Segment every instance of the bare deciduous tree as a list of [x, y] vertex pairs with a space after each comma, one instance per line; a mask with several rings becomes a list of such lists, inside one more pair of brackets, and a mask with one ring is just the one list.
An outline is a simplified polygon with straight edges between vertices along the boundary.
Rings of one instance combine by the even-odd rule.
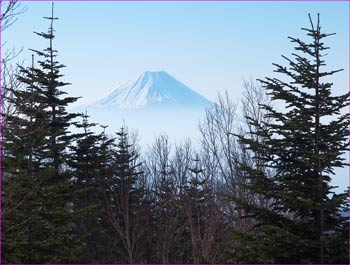
[[[240, 134], [248, 136], [256, 142], [263, 143], [267, 139], [262, 135], [257, 132], [265, 131], [268, 124], [270, 124], [272, 120], [267, 114], [266, 109], [262, 108], [263, 105], [267, 106], [271, 106], [271, 101], [269, 97], [266, 93], [264, 89], [257, 83], [252, 80], [244, 80], [243, 86], [244, 90], [242, 100], [242, 110], [244, 117], [244, 122], [240, 128]], [[264, 171], [268, 176], [272, 176], [272, 172], [269, 171], [263, 166], [264, 162], [261, 157], [265, 155], [258, 152], [251, 153], [247, 153], [245, 157], [244, 163], [250, 164], [250, 167], [254, 168], [258, 171]], [[254, 200], [257, 205], [268, 207], [268, 201], [261, 196], [256, 197], [249, 197]]]
[[[10, 49], [5, 50], [6, 42], [5, 40], [1, 45], [2, 52], [1, 57], [1, 73], [2, 71], [1, 80], [1, 88], [2, 92], [1, 97], [1, 112], [3, 117], [2, 122], [2, 127], [5, 128], [6, 133], [7, 121], [6, 117], [15, 113], [15, 109], [11, 103], [13, 96], [13, 91], [25, 88], [18, 82], [17, 77], [20, 73], [17, 65], [13, 64], [13, 60], [21, 53], [22, 49], [23, 48], [17, 49], [14, 46]], [[0, 19], [1, 31], [2, 33], [12, 25], [15, 23], [19, 15], [26, 11], [26, 8], [21, 5], [17, 0], [12, 0], [8, 1], [1, 1], [1, 10]]]
[[8, 1], [2, 1], [1, 4], [1, 9], [2, 11], [0, 15], [1, 27], [2, 31], [6, 29], [12, 25], [17, 19], [17, 16], [22, 13], [25, 12], [26, 8], [22, 7], [19, 2], [18, 0], [12, 0]]
[[[240, 126], [240, 122], [237, 113], [237, 104], [232, 100], [227, 91], [223, 96], [219, 94], [218, 103], [211, 109], [207, 109], [205, 119], [200, 123], [199, 127], [201, 134], [202, 152], [207, 154], [206, 164], [214, 174], [218, 182], [218, 192], [221, 193], [222, 198], [234, 196], [233, 197], [242, 196], [241, 187], [241, 182], [243, 181], [237, 171], [235, 160], [241, 151], [239, 144], [235, 136], [234, 136]], [[236, 210], [234, 204], [228, 203], [228, 199], [223, 199], [223, 203], [222, 208], [227, 219], [227, 221], [233, 225], [237, 220], [237, 216], [240, 216], [240, 212]]]
[[170, 160], [171, 145], [170, 145], [168, 136], [164, 135], [161, 135], [156, 138], [155, 142], [148, 153], [147, 170], [149, 176], [152, 180], [152, 188], [154, 204], [153, 210], [155, 221], [157, 224], [156, 230], [157, 238], [154, 242], [154, 249], [159, 261], [165, 264], [170, 263], [170, 259], [171, 249], [174, 243], [175, 231], [178, 218], [178, 213], [176, 209], [176, 187]]

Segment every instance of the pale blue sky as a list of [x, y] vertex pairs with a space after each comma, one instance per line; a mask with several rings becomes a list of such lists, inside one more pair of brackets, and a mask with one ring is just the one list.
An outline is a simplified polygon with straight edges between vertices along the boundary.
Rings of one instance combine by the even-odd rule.
[[[260, 78], [273, 75], [273, 62], [283, 63], [280, 54], [289, 55], [293, 50], [287, 36], [296, 36], [305, 37], [300, 28], [309, 26], [307, 14], [310, 13], [316, 18], [318, 11], [321, 15], [321, 24], [326, 32], [336, 32], [337, 35], [330, 37], [327, 43], [331, 48], [328, 59], [328, 64], [332, 69], [345, 68], [344, 72], [338, 74], [334, 80], [336, 91], [343, 92], [348, 91], [349, 75], [349, 2], [181, 2], [99, 2], [55, 2], [55, 13], [59, 18], [55, 25], [57, 35], [55, 46], [59, 53], [59, 60], [68, 67], [64, 69], [65, 80], [73, 84], [66, 89], [74, 96], [83, 96], [87, 100], [91, 100], [111, 90], [126, 80], [133, 79], [146, 70], [164, 70], [211, 100], [215, 100], [217, 92], [226, 89], [239, 98], [243, 79]], [[50, 15], [51, 2], [30, 2], [21, 3], [28, 8], [27, 12], [19, 16], [18, 21], [9, 29], [4, 32], [3, 39], [7, 41], [7, 47], [23, 47], [24, 51], [19, 58], [29, 64], [31, 55], [27, 48], [41, 49], [46, 47], [47, 43], [32, 32], [35, 31], [46, 31], [49, 23], [41, 17]]]

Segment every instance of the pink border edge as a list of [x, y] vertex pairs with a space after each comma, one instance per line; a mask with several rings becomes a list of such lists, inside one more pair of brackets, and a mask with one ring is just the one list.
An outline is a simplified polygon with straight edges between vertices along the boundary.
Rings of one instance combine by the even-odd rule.
[[[350, 28], [350, 0], [99, 0], [53, 0], [51, 1], [47, 0], [17, 0], [20, 2], [349, 2], [348, 9], [348, 15], [349, 13], [348, 22]], [[3, 141], [2, 132], [2, 115], [0, 115], [0, 193], [2, 194], [2, 139]], [[2, 206], [2, 195], [0, 197], [0, 232], [0, 264], [2, 264]], [[0, 113], [2, 113], [2, 63], [0, 63]], [[0, 62], [2, 62], [1, 44], [2, 42], [2, 24], [0, 20]], [[0, 0], [0, 15], [2, 12], [2, 2], [6, 2], [6, 0]], [[348, 182], [350, 187], [350, 166], [349, 171]], [[350, 50], [350, 47], [350, 35], [349, 33], [348, 46]], [[348, 88], [350, 92], [350, 79], [349, 81]], [[350, 51], [348, 61], [350, 66]], [[176, 265], [187, 265], [185, 264], [173, 264]], [[86, 265], [84, 264], [73, 264], [76, 265]], [[109, 264], [98, 264], [101, 265], [111, 265]], [[348, 73], [350, 77], [350, 67]], [[350, 153], [348, 162], [350, 163]], [[50, 264], [53, 265], [62, 265], [60, 264]], [[349, 260], [350, 258], [350, 250], [349, 252]], [[38, 264], [30, 264], [33, 265], [40, 265]], [[349, 114], [350, 112], [350, 105], [349, 107]], [[350, 230], [349, 232], [349, 239], [350, 237]], [[221, 264], [224, 265], [229, 265], [227, 264]], [[284, 264], [287, 265], [292, 265], [290, 264]], [[12, 265], [11, 263], [7, 265]], [[350, 129], [350, 123], [349, 126]]]

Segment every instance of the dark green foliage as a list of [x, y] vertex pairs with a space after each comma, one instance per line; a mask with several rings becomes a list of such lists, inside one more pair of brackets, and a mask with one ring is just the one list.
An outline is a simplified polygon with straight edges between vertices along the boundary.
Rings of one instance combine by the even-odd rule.
[[147, 216], [144, 211], [147, 209], [146, 205], [144, 183], [140, 180], [143, 173], [140, 169], [141, 164], [138, 160], [139, 156], [135, 149], [135, 145], [130, 144], [130, 140], [126, 131], [122, 128], [117, 134], [117, 141], [116, 148], [113, 152], [113, 167], [111, 173], [105, 177], [103, 185], [104, 189], [103, 212], [103, 216], [110, 226], [111, 239], [117, 248], [115, 258], [113, 263], [134, 263], [140, 261], [142, 257], [141, 245], [143, 244], [142, 239], [145, 232], [144, 224], [147, 223]]
[[15, 115], [7, 117], [8, 123], [4, 137], [3, 155], [5, 179], [3, 193], [4, 219], [7, 229], [3, 231], [3, 237], [4, 247], [2, 252], [4, 261], [30, 263], [62, 263], [74, 260], [77, 241], [72, 232], [74, 227], [71, 201], [70, 176], [66, 174], [64, 168], [70, 157], [66, 150], [73, 138], [69, 133], [68, 128], [76, 114], [67, 114], [66, 109], [67, 105], [77, 100], [77, 98], [63, 97], [64, 93], [59, 88], [68, 84], [60, 81], [60, 69], [64, 66], [55, 61], [56, 53], [52, 46], [53, 36], [53, 15], [48, 19], [52, 22], [47, 33], [36, 33], [49, 41], [49, 47], [42, 51], [34, 51], [41, 59], [38, 67], [22, 68], [18, 80], [27, 87], [23, 90], [13, 90], [13, 97], [12, 102], [15, 109]]
[[209, 184], [208, 178], [204, 175], [204, 171], [201, 167], [199, 156], [197, 154], [196, 157], [193, 161], [192, 166], [188, 168], [188, 176], [185, 187], [185, 191], [182, 197], [183, 208], [186, 215], [185, 224], [187, 225], [189, 237], [191, 241], [191, 262], [196, 264], [212, 262], [211, 258], [214, 251], [214, 246], [213, 242], [216, 234], [217, 216], [213, 216], [215, 213], [213, 198], [212, 188]]
[[290, 38], [296, 45], [295, 50], [300, 53], [293, 53], [293, 59], [284, 58], [289, 62], [289, 68], [275, 64], [276, 72], [288, 77], [290, 81], [282, 81], [276, 78], [267, 78], [261, 81], [272, 99], [285, 102], [286, 110], [279, 111], [269, 106], [262, 106], [268, 113], [268, 117], [272, 118], [271, 124], [262, 124], [256, 132], [256, 136], [265, 138], [264, 142], [255, 141], [254, 138], [240, 137], [241, 142], [250, 150], [256, 154], [256, 159], [263, 162], [263, 167], [273, 170], [274, 174], [271, 178], [255, 164], [254, 167], [242, 165], [241, 169], [246, 172], [248, 183], [246, 187], [251, 193], [263, 195], [269, 203], [264, 207], [236, 198], [237, 207], [246, 210], [246, 216], [255, 219], [255, 226], [245, 233], [236, 230], [236, 237], [240, 242], [240, 247], [235, 254], [239, 262], [253, 263], [257, 262], [286, 263], [348, 263], [347, 241], [345, 236], [349, 222], [342, 215], [342, 206], [346, 201], [347, 193], [335, 195], [329, 183], [336, 167], [346, 166], [342, 155], [349, 147], [348, 136], [349, 115], [340, 113], [342, 109], [349, 104], [349, 93], [339, 96], [332, 95], [331, 89], [332, 83], [321, 81], [339, 71], [323, 71], [325, 64], [323, 52], [329, 48], [324, 46], [323, 39], [334, 34], [323, 34], [318, 21], [314, 26], [310, 16], [311, 29], [304, 29], [311, 40], [310, 44], [295, 38]]
[[103, 185], [104, 180], [100, 179], [105, 173], [111, 165], [108, 165], [106, 153], [113, 144], [113, 139], [107, 140], [104, 133], [96, 135], [90, 131], [90, 127], [94, 127], [96, 124], [89, 124], [87, 114], [84, 114], [82, 124], [77, 124], [77, 127], [81, 128], [85, 131], [78, 135], [75, 144], [71, 146], [71, 159], [68, 164], [70, 166], [73, 185], [72, 191], [73, 195], [73, 208], [76, 216], [75, 225], [75, 233], [81, 240], [81, 257], [78, 258], [80, 263], [101, 263], [101, 257], [106, 258], [102, 261], [108, 260], [109, 254], [106, 250], [109, 250], [105, 242], [109, 242], [107, 233], [105, 232], [106, 223], [102, 218], [101, 210], [104, 190]]

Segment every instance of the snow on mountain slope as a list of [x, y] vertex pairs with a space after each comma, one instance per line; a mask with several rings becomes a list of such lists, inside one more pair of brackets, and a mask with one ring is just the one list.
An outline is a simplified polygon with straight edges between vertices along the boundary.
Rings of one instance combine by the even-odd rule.
[[88, 105], [89, 107], [110, 108], [130, 109], [143, 108], [149, 106], [208, 106], [212, 104], [211, 102], [179, 81], [167, 73], [163, 71], [154, 72], [146, 71], [134, 81], [129, 81], [121, 85], [108, 95]]

